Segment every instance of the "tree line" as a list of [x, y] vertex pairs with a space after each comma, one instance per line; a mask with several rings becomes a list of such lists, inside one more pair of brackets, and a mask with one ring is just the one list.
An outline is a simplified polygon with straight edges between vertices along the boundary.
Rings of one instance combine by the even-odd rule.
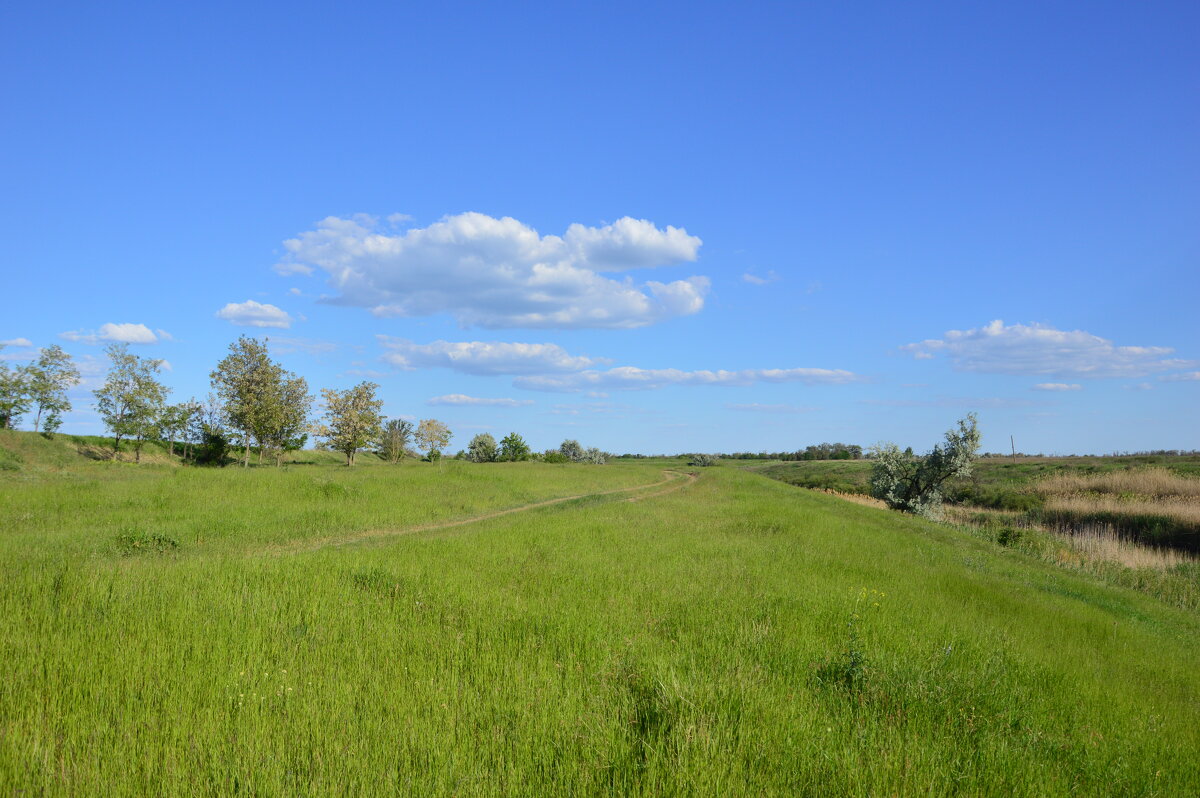
[[[184, 459], [201, 464], [223, 465], [232, 461], [248, 466], [253, 453], [260, 465], [266, 457], [280, 465], [286, 453], [304, 448], [312, 435], [318, 448], [343, 453], [348, 467], [355, 464], [357, 453], [369, 449], [391, 464], [422, 453], [430, 460], [439, 460], [454, 435], [444, 422], [430, 418], [414, 423], [404, 418], [389, 419], [382, 414], [383, 400], [378, 397], [379, 384], [366, 381], [346, 390], [321, 389], [323, 413], [313, 422], [314, 397], [305, 378], [286, 370], [269, 356], [267, 342], [241, 335], [209, 375], [213, 391], [206, 400], [167, 404], [169, 390], [160, 378], [163, 361], [130, 353], [127, 343], [112, 344], [104, 350], [110, 363], [103, 385], [93, 391], [95, 409], [113, 438], [113, 459], [118, 456], [122, 440], [131, 443], [138, 463], [146, 441], [162, 441], [173, 456], [177, 445]], [[34, 430], [52, 435], [61, 425], [61, 416], [72, 408], [66, 393], [82, 379], [69, 354], [56, 345], [41, 350], [36, 361], [13, 370], [0, 360], [0, 428], [14, 429], [26, 413], [34, 412]], [[559, 448], [536, 454], [515, 431], [497, 443], [489, 433], [478, 434], [456, 457], [474, 462], [525, 461], [604, 463], [611, 455], [567, 439]]]

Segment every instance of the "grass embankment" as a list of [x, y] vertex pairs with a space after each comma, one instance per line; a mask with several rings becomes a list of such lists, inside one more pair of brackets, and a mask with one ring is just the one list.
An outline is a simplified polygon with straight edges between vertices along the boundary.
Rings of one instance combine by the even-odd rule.
[[[0, 591], [0, 793], [145, 794], [839, 794], [1190, 795], [1200, 789], [1199, 622], [1151, 598], [1045, 565], [943, 526], [802, 491], [730, 468], [708, 469], [680, 490], [630, 503], [620, 494], [568, 502], [461, 527], [282, 555], [265, 553], [263, 541], [296, 541], [483, 509], [521, 500], [657, 481], [662, 465], [525, 467], [416, 464], [399, 468], [220, 471], [114, 468], [101, 475], [0, 479], [0, 562], [6, 577]], [[120, 522], [168, 532], [180, 547], [123, 549], [114, 542]]]

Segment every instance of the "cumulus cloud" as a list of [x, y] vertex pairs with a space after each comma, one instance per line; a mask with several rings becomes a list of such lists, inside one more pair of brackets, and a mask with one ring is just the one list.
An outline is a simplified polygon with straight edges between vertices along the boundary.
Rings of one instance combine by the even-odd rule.
[[34, 344], [27, 338], [20, 337], [15, 339], [0, 340], [0, 346], [26, 347], [30, 347]]
[[657, 389], [674, 385], [692, 385], [744, 386], [762, 382], [799, 382], [807, 384], [842, 384], [861, 381], [861, 377], [849, 371], [842, 370], [807, 368], [779, 369], [749, 369], [736, 371], [716, 370], [683, 371], [676, 369], [642, 369], [634, 367], [618, 367], [606, 370], [589, 370], [562, 376], [537, 376], [519, 377], [513, 381], [514, 386], [531, 390], [559, 392], [574, 392], [584, 390], [638, 390]]
[[427, 405], [476, 406], [507, 407], [516, 407], [534, 405], [533, 400], [520, 400], [509, 398], [482, 398], [459, 394], [451, 394], [427, 399]]
[[[60, 333], [60, 337], [67, 340], [89, 344], [96, 344], [106, 341], [110, 342], [136, 344], [153, 344], [158, 342], [159, 338], [156, 334], [143, 324], [127, 323], [104, 323], [98, 331], [79, 330]], [[165, 338], [170, 338], [169, 334], [161, 330], [158, 332]]]
[[261, 303], [251, 300], [240, 303], [228, 303], [214, 315], [235, 325], [262, 328], [277, 328], [286, 329], [291, 327], [292, 319], [288, 313], [277, 306]]
[[1079, 384], [1055, 383], [1040, 383], [1033, 386], [1031, 390], [1055, 392], [1074, 391], [1082, 390], [1082, 386]]
[[778, 413], [789, 414], [811, 412], [819, 409], [815, 407], [798, 406], [785, 404], [771, 404], [749, 403], [747, 404], [725, 404], [727, 409], [745, 412]]
[[577, 372], [603, 362], [589, 357], [571, 355], [559, 345], [547, 343], [485, 342], [478, 341], [464, 342], [435, 341], [429, 344], [417, 344], [409, 340], [380, 335], [377, 339], [389, 351], [381, 357], [386, 362], [403, 369], [427, 367], [440, 367], [475, 375], [527, 375]]
[[957, 371], [1034, 376], [1045, 375], [1092, 378], [1109, 377], [1140, 377], [1151, 373], [1190, 366], [1194, 361], [1167, 358], [1174, 350], [1168, 347], [1122, 346], [1082, 330], [1065, 331], [1038, 324], [1021, 324], [1006, 325], [998, 319], [983, 327], [964, 331], [950, 330], [943, 337], [906, 345], [900, 348], [920, 359], [932, 358], [935, 354], [945, 354]]
[[434, 224], [401, 232], [383, 229], [370, 217], [326, 218], [313, 229], [283, 243], [290, 254], [276, 269], [285, 274], [306, 273], [318, 268], [326, 273], [337, 294], [322, 301], [333, 304], [367, 308], [380, 317], [453, 314], [463, 326], [476, 325], [489, 328], [635, 328], [701, 310], [710, 281], [701, 275], [666, 283], [651, 281], [639, 284], [628, 277], [618, 280], [600, 274], [694, 261], [702, 240], [677, 227], [659, 228], [649, 221], [626, 217], [601, 228], [572, 224], [562, 236], [543, 235], [516, 219], [471, 212], [445, 217]]

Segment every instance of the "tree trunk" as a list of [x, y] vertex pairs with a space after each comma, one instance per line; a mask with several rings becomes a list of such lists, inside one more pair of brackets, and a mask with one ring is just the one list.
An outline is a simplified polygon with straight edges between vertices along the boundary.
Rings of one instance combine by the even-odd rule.
[[35, 418], [34, 432], [36, 433], [38, 430], [40, 422], [40, 417], [42, 413], [42, 408], [39, 404]]
[[140, 435], [136, 440], [135, 445], [135, 463], [140, 463], [140, 457], [142, 446], [142, 439]]
[[169, 438], [169, 455], [172, 456], [174, 455], [173, 446], [174, 448], [174, 443], [173, 438]]
[[243, 467], [248, 468], [250, 449], [250, 443], [248, 439], [245, 446], [244, 454]]
[[121, 439], [121, 435], [117, 434], [114, 439], [114, 449], [113, 460], [115, 461], [119, 459], [119, 443]]

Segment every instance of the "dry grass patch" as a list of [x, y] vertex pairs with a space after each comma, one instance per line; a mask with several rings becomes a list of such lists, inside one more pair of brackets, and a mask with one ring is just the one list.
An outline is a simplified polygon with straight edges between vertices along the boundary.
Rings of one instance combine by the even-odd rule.
[[1167, 519], [1182, 525], [1200, 527], [1200, 504], [1180, 497], [1145, 500], [1138, 498], [1124, 499], [1107, 496], [1074, 495], [1051, 498], [1046, 501], [1045, 509], [1047, 513], [1079, 517], [1101, 514], [1116, 516], [1132, 516]]
[[1200, 479], [1181, 476], [1160, 467], [1089, 475], [1066, 473], [1049, 476], [1035, 484], [1034, 491], [1045, 496], [1062, 496], [1093, 493], [1159, 498], [1200, 499]]

